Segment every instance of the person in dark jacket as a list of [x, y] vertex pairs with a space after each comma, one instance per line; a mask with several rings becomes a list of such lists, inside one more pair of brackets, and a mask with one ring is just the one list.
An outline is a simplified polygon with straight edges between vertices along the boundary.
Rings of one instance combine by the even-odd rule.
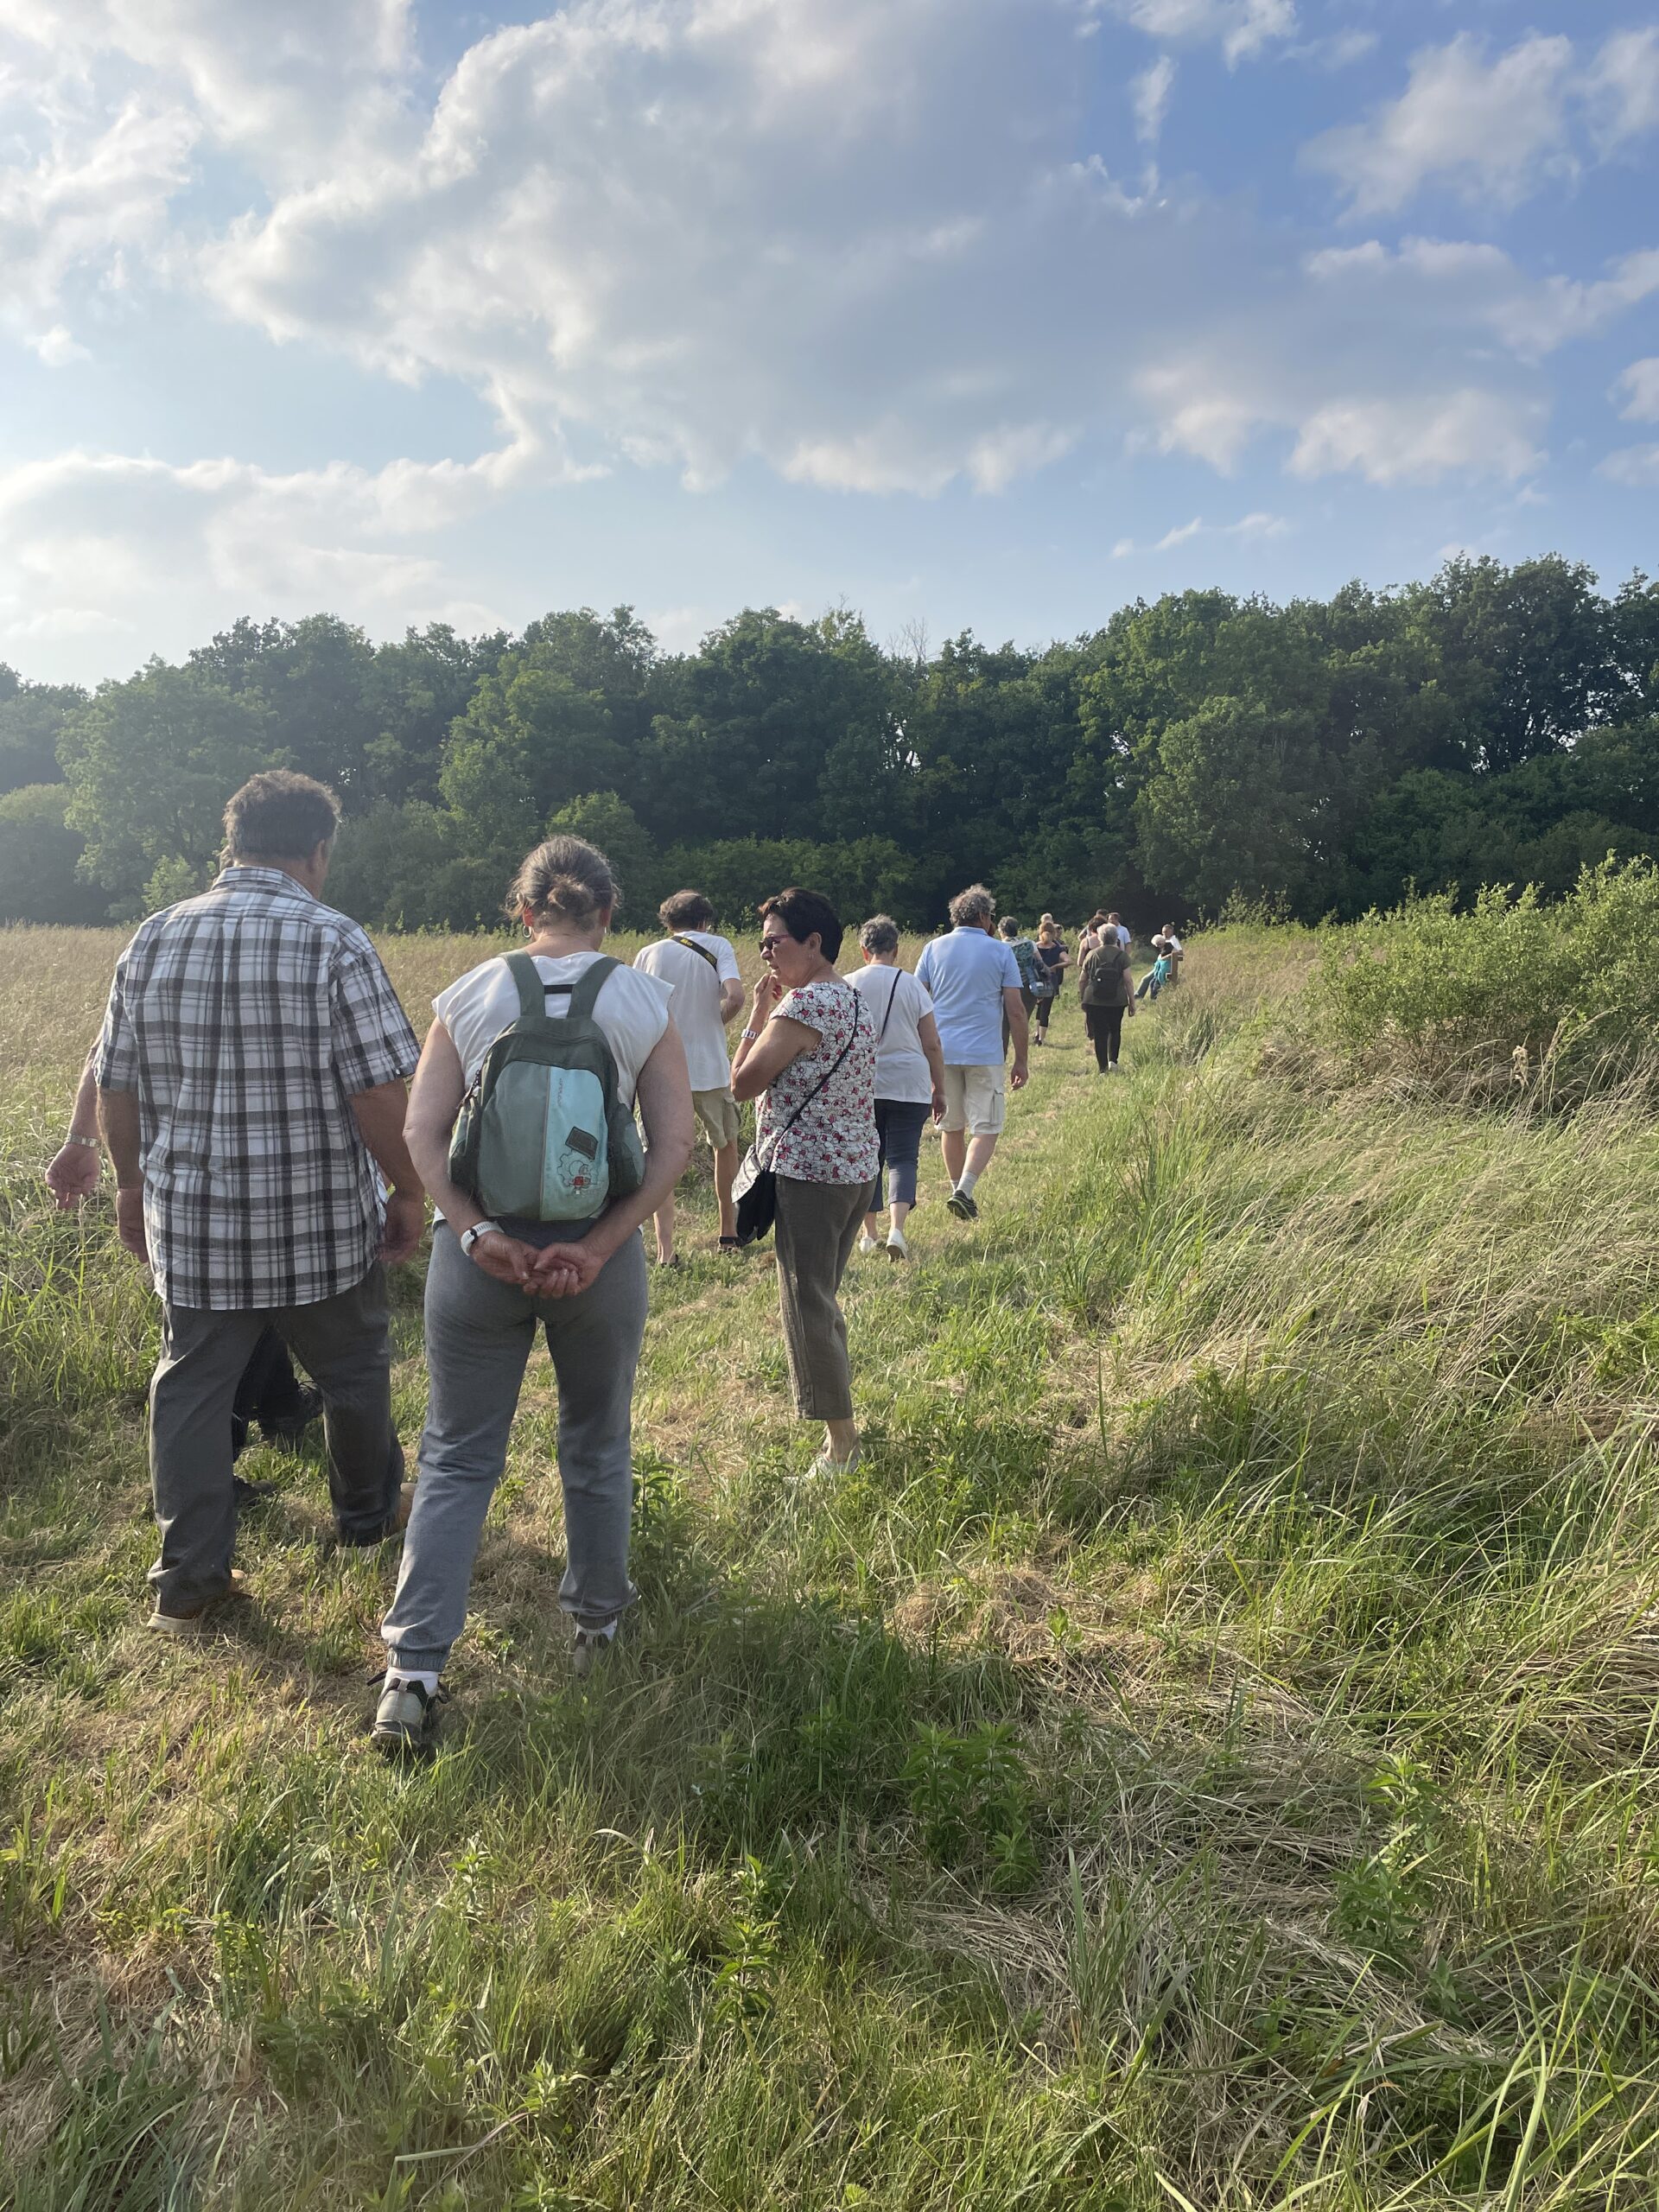
[[1079, 989], [1088, 1033], [1095, 1049], [1098, 1073], [1104, 1076], [1117, 1071], [1124, 1017], [1135, 1012], [1129, 950], [1108, 932], [1083, 961]]

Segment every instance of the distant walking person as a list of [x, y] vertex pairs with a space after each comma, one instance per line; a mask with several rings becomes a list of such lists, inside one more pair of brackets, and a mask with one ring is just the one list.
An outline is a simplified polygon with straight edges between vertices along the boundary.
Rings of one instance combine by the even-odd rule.
[[[997, 934], [1013, 954], [1020, 976], [1022, 1001], [1029, 1024], [1035, 1007], [1038, 970], [1035, 945], [1033, 940], [1020, 932], [1018, 923], [1011, 917], [1003, 917], [997, 923]], [[1005, 1012], [1002, 1022], [1002, 1052], [1005, 1060], [1011, 1039], [1009, 1024]]]
[[[391, 1757], [423, 1751], [434, 1730], [440, 1678], [465, 1621], [474, 1564], [487, 1510], [503, 1471], [526, 1363], [539, 1326], [553, 1363], [558, 1390], [557, 1463], [564, 1509], [567, 1561], [557, 1604], [573, 1625], [571, 1669], [582, 1677], [611, 1649], [621, 1616], [637, 1599], [628, 1572], [632, 1485], [631, 1424], [633, 1383], [647, 1311], [647, 1271], [639, 1227], [671, 1192], [691, 1152], [695, 1128], [683, 1050], [668, 1012], [670, 988], [602, 953], [618, 888], [603, 854], [567, 835], [545, 841], [523, 861], [506, 902], [528, 938], [523, 951], [476, 966], [438, 995], [410, 1104], [410, 1141], [439, 1208], [423, 1309], [430, 1391], [414, 1499], [396, 1593], [381, 1628], [389, 1658], [372, 1728], [375, 1743]], [[613, 1197], [613, 1160], [588, 1184], [550, 1179], [543, 1162], [574, 1154], [592, 1162], [607, 1124], [593, 1091], [532, 1081], [529, 1064], [504, 1066], [487, 1108], [506, 1155], [532, 1163], [519, 1185], [538, 1210], [497, 1217], [453, 1179], [449, 1147], [461, 1107], [499, 1037], [524, 1018], [543, 1033], [579, 1022], [608, 1059], [615, 1106], [629, 1116], [637, 1099], [646, 1132], [642, 1175], [626, 1194]], [[580, 1105], [588, 1120], [566, 1135], [558, 1120]]]
[[1080, 976], [1080, 995], [1088, 1033], [1094, 1046], [1098, 1074], [1108, 1075], [1117, 1071], [1124, 1017], [1135, 1013], [1130, 953], [1109, 934], [1103, 934], [1102, 942], [1084, 957]]
[[[674, 893], [658, 910], [666, 936], [638, 953], [632, 965], [671, 986], [670, 1013], [683, 1042], [694, 1108], [713, 1147], [715, 1185], [719, 1217], [718, 1247], [731, 1253], [738, 1249], [732, 1185], [739, 1166], [741, 1116], [732, 1092], [725, 1030], [743, 1004], [744, 995], [735, 951], [728, 938], [713, 932], [714, 909], [702, 893], [689, 889]], [[675, 1203], [672, 1192], [657, 1214], [655, 1227], [658, 1265], [671, 1265], [675, 1257]]]
[[1127, 925], [1123, 924], [1118, 912], [1114, 910], [1108, 912], [1105, 918], [1109, 929], [1115, 933], [1119, 944], [1126, 950], [1132, 946], [1132, 933]]
[[837, 1293], [871, 1200], [879, 1154], [874, 1112], [875, 1030], [866, 999], [835, 971], [844, 931], [835, 909], [818, 893], [792, 887], [762, 902], [761, 951], [767, 970], [755, 985], [750, 1016], [734, 1062], [734, 1093], [758, 1100], [754, 1158], [775, 1175], [777, 1263], [785, 1347], [798, 1414], [824, 1423], [824, 1449], [812, 1464], [815, 1474], [849, 1470], [859, 1457], [846, 1329]]
[[[1028, 1077], [1028, 1027], [1019, 969], [1011, 951], [995, 934], [995, 910], [992, 894], [982, 885], [972, 885], [950, 901], [951, 932], [926, 944], [916, 976], [932, 999], [945, 1066], [942, 1154], [952, 1186], [946, 1205], [961, 1220], [976, 1219], [976, 1187], [988, 1166], [1007, 1119], [1006, 1089], [1023, 1089]], [[1005, 1014], [1014, 1047], [1013, 1074], [1005, 1079], [1001, 1030]]]
[[[930, 998], [919, 982], [899, 965], [898, 925], [890, 917], [877, 914], [862, 925], [859, 938], [867, 965], [849, 979], [864, 1000], [876, 1033], [875, 1120], [880, 1156], [873, 1198], [858, 1248], [866, 1254], [878, 1250], [883, 1204], [890, 1198], [890, 1223], [885, 1249], [893, 1261], [908, 1255], [904, 1225], [916, 1201], [920, 1139], [931, 1110], [937, 1119], [945, 1109], [943, 1053]], [[892, 1189], [884, 1193], [884, 1173]]]
[[1035, 993], [1036, 1033], [1032, 1042], [1037, 1046], [1046, 1044], [1052, 1011], [1061, 989], [1066, 968], [1071, 964], [1071, 952], [1052, 914], [1046, 912], [1041, 917], [1036, 942], [1037, 980]]
[[[150, 1573], [156, 1630], [194, 1633], [210, 1606], [230, 1592], [235, 1525], [231, 1422], [239, 1381], [265, 1329], [276, 1328], [322, 1389], [330, 1489], [340, 1542], [373, 1545], [397, 1526], [402, 1456], [391, 1421], [385, 1263], [410, 1256], [423, 1227], [423, 1191], [404, 1143], [405, 1080], [416, 1061], [416, 1039], [364, 931], [321, 902], [340, 813], [333, 792], [307, 777], [278, 771], [253, 777], [227, 804], [226, 865], [208, 892], [154, 915], [140, 927], [117, 966], [95, 1065], [101, 1125], [116, 1172], [118, 1231], [127, 1249], [150, 1265], [162, 1304], [162, 1348], [150, 1389], [150, 1463], [162, 1552]], [[389, 1187], [382, 1220], [377, 1164]]]

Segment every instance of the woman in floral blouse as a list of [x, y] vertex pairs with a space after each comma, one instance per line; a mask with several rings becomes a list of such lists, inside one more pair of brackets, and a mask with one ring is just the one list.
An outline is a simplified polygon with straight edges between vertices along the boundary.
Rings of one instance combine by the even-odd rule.
[[849, 1470], [858, 1459], [845, 1325], [836, 1295], [872, 1194], [879, 1156], [874, 1114], [875, 1036], [863, 1000], [836, 972], [842, 926], [830, 902], [811, 891], [791, 887], [763, 902], [761, 950], [766, 963], [733, 1065], [733, 1090], [737, 1099], [758, 1098], [756, 1153], [777, 1177], [776, 1240], [782, 1319], [797, 1408], [802, 1417], [824, 1422], [825, 1445], [814, 1472]]

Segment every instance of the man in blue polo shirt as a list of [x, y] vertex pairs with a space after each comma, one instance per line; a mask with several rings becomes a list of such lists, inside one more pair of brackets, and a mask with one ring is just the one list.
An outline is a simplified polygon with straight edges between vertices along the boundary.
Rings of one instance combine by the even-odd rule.
[[945, 1107], [941, 1151], [953, 1185], [947, 1208], [961, 1220], [977, 1217], [975, 1187], [989, 1164], [1007, 1116], [1002, 1027], [1005, 1016], [1014, 1050], [1010, 1083], [1015, 1090], [1025, 1086], [1028, 1071], [1028, 1026], [1018, 964], [1010, 948], [995, 935], [995, 906], [988, 890], [974, 884], [950, 900], [952, 931], [925, 947], [916, 976], [932, 997], [944, 1063]]

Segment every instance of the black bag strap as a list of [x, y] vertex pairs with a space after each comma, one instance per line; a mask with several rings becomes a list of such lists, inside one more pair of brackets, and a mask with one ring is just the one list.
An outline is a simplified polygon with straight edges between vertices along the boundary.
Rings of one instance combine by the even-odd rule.
[[878, 1052], [890, 1020], [899, 982], [902, 976], [903, 970], [895, 970], [889, 998], [881, 1025], [876, 1039], [876, 1046]]
[[718, 978], [719, 964], [715, 956], [693, 938], [677, 932], [670, 932], [670, 941], [690, 950], [715, 972]]
[[849, 995], [852, 1001], [852, 1020], [849, 1037], [833, 1065], [802, 1101], [782, 1127], [772, 1134], [772, 1148], [795, 1125], [807, 1109], [827, 1086], [839, 1071], [857, 1037], [861, 1002], [858, 993], [848, 986]]

